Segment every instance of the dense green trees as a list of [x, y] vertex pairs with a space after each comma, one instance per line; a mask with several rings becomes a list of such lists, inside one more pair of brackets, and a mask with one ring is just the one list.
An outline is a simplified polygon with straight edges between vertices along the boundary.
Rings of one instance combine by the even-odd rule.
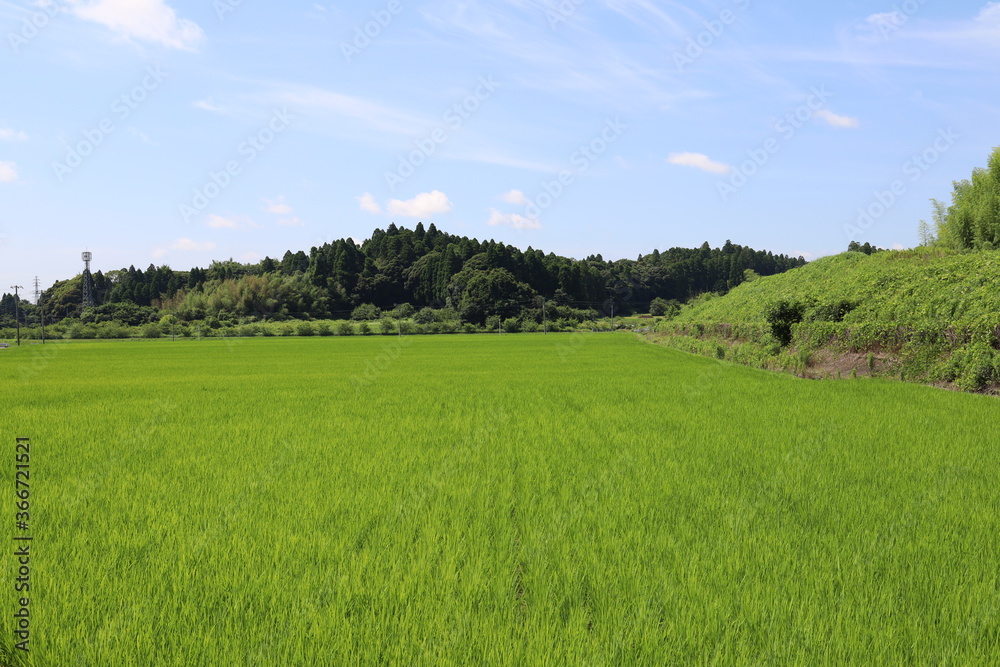
[[921, 222], [920, 232], [922, 245], [936, 245], [959, 250], [969, 249], [982, 250], [1000, 249], [1000, 146], [993, 151], [986, 168], [975, 168], [970, 179], [958, 181], [953, 184], [952, 202], [951, 207], [932, 199], [934, 226], [932, 230], [926, 222]]
[[158, 311], [174, 313], [181, 322], [213, 318], [234, 321], [335, 318], [375, 319], [405, 304], [408, 317], [423, 309], [448, 309], [451, 317], [481, 325], [490, 317], [542, 322], [542, 301], [573, 318], [648, 310], [655, 299], [680, 303], [705, 292], [725, 292], [744, 281], [748, 275], [773, 275], [804, 264], [804, 260], [755, 250], [727, 242], [721, 249], [713, 249], [706, 243], [696, 249], [672, 248], [629, 260], [605, 261], [599, 254], [580, 261], [530, 248], [524, 251], [513, 246], [452, 235], [421, 223], [411, 230], [391, 224], [384, 230], [378, 228], [362, 246], [346, 238], [304, 251], [287, 251], [280, 260], [267, 257], [255, 264], [242, 264], [231, 259], [183, 272], [153, 265], [93, 274], [97, 308], [82, 314], [80, 278], [61, 282], [46, 291], [43, 299], [56, 319], [85, 316], [85, 321], [99, 323], [120, 312], [122, 321], [141, 323], [157, 320]]

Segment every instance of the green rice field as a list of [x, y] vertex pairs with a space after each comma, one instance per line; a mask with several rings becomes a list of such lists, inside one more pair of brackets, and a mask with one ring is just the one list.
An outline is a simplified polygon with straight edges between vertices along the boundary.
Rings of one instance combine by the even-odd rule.
[[0, 350], [5, 493], [1, 642], [10, 649], [19, 594], [15, 592], [15, 437], [31, 438], [31, 665], [73, 666], [497, 665], [1000, 664], [1000, 403], [994, 398], [879, 380], [810, 381], [746, 368], [647, 344], [627, 334], [508, 335], [64, 342]]

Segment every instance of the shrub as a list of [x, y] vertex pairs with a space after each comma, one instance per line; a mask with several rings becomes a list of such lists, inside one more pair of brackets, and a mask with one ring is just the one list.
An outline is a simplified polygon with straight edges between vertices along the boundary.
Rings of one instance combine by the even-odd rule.
[[352, 313], [351, 319], [356, 320], [360, 320], [371, 321], [376, 320], [380, 317], [381, 313], [380, 309], [376, 306], [372, 304], [362, 304], [355, 308]]
[[805, 310], [804, 304], [782, 300], [771, 305], [766, 311], [766, 318], [771, 330], [772, 335], [780, 342], [783, 347], [789, 345], [792, 339], [792, 326], [802, 321]]
[[296, 326], [297, 335], [302, 336], [311, 336], [315, 335], [316, 331], [312, 324], [308, 322], [301, 322]]
[[426, 325], [435, 321], [435, 311], [429, 307], [424, 307], [413, 316], [414, 321], [418, 324]]
[[349, 321], [345, 320], [337, 321], [336, 328], [337, 335], [344, 336], [354, 335], [354, 330], [353, 326]]
[[317, 329], [318, 335], [323, 336], [329, 336], [333, 334], [330, 324], [325, 322], [322, 322], [317, 325]]

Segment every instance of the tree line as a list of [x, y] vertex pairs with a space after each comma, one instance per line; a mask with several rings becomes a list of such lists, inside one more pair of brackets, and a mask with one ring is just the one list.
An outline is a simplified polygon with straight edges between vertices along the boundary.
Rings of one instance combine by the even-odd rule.
[[[528, 247], [526, 251], [495, 241], [482, 241], [453, 235], [418, 222], [414, 230], [394, 225], [375, 230], [362, 245], [346, 238], [304, 251], [288, 251], [279, 260], [268, 257], [254, 264], [215, 260], [209, 267], [180, 271], [152, 264], [145, 270], [130, 267], [91, 275], [95, 307], [82, 307], [83, 275], [55, 283], [39, 299], [49, 322], [70, 318], [86, 322], [113, 321], [132, 326], [157, 321], [168, 313], [180, 321], [216, 320], [238, 322], [326, 319], [373, 319], [380, 313], [404, 306], [413, 313], [424, 309], [445, 310], [461, 321], [482, 325], [493, 317], [539, 319], [543, 307], [557, 308], [577, 319], [649, 311], [651, 304], [661, 312], [706, 292], [725, 293], [750, 277], [773, 275], [805, 264], [805, 260], [758, 250], [726, 242], [722, 248], [711, 248], [707, 242], [698, 248], [673, 248], [628, 259], [606, 261], [598, 254], [579, 261]], [[0, 302], [0, 326], [11, 326], [14, 315], [14, 296], [5, 294]], [[24, 322], [37, 321], [39, 308], [22, 299], [20, 307]]]

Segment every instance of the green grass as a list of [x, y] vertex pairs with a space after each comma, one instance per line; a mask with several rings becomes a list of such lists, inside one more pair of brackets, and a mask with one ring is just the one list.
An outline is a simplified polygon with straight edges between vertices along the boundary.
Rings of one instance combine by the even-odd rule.
[[[966, 390], [981, 391], [1000, 388], [1000, 250], [960, 253], [922, 247], [907, 251], [878, 252], [870, 256], [852, 252], [823, 258], [792, 271], [742, 284], [723, 297], [704, 299], [683, 310], [676, 319], [657, 328], [667, 335], [662, 342], [680, 349], [714, 354], [718, 343], [725, 347], [725, 358], [761, 367], [805, 371], [800, 359], [812, 353], [875, 352], [890, 359], [883, 372], [894, 377], [934, 383], [945, 382]], [[792, 327], [794, 352], [787, 355], [772, 336], [766, 317], [768, 307], [782, 300], [805, 305], [804, 321]], [[846, 302], [854, 307], [840, 321], [830, 321], [824, 307]]]
[[[645, 664], [990, 664], [1000, 659], [1000, 493], [995, 399], [885, 381], [812, 382], [740, 367], [646, 344], [623, 334], [539, 335], [61, 343], [0, 351], [0, 381], [5, 389], [0, 424], [12, 478], [14, 436], [32, 437], [32, 657], [35, 665]], [[15, 595], [9, 582], [0, 599], [7, 642]], [[2, 537], [12, 545], [13, 521], [7, 520]]]
[[974, 327], [996, 326], [1000, 321], [1000, 251], [960, 253], [926, 248], [876, 253], [870, 256], [859, 253], [846, 253], [822, 258], [794, 270], [740, 285], [723, 298], [711, 299], [693, 308], [685, 309], [677, 319], [682, 322], [764, 323], [767, 305], [779, 300], [826, 303], [842, 300], [854, 301], [858, 307], [843, 319], [848, 324], [883, 321], [910, 328]]

